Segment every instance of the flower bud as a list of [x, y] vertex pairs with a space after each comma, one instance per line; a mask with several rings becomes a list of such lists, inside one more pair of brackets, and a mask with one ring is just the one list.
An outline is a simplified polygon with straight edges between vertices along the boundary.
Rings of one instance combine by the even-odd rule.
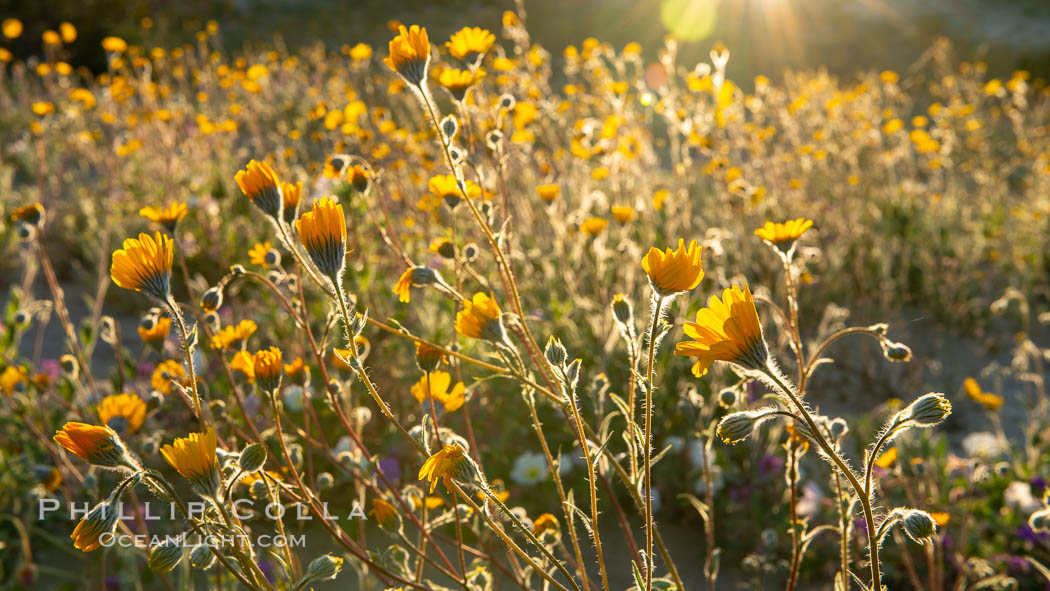
[[72, 380], [76, 380], [79, 374], [79, 364], [76, 358], [70, 354], [65, 354], [60, 357], [60, 367], [63, 373], [67, 374]]
[[257, 443], [253, 443], [244, 448], [241, 452], [239, 459], [239, 467], [243, 472], [250, 473], [254, 472], [262, 468], [267, 458], [267, 452], [263, 445]]
[[265, 482], [261, 479], [252, 482], [249, 489], [249, 493], [252, 498], [258, 500], [266, 500], [269, 496], [269, 491]]
[[215, 564], [216, 558], [214, 554], [207, 545], [196, 545], [190, 554], [190, 564], [195, 568], [202, 570], [207, 570]]
[[343, 559], [329, 554], [325, 554], [313, 560], [308, 566], [303, 580], [316, 581], [322, 581], [334, 579], [339, 573], [342, 567]]
[[303, 461], [303, 450], [301, 446], [295, 443], [293, 443], [288, 445], [288, 451], [291, 462], [296, 468], [301, 468]]
[[944, 421], [950, 415], [952, 408], [950, 402], [941, 393], [928, 393], [915, 400], [902, 413], [903, 418], [912, 422], [918, 427], [932, 427]]
[[753, 411], [741, 411], [727, 415], [719, 422], [716, 433], [724, 443], [732, 445], [749, 437], [752, 433], [755, 422], [755, 417]]
[[447, 143], [451, 143], [454, 139], [458, 131], [458, 122], [455, 116], [450, 114], [441, 120], [440, 126], [442, 133]]
[[738, 394], [736, 390], [732, 388], [725, 388], [719, 392], [719, 404], [724, 408], [731, 408], [736, 405], [738, 398]]
[[515, 96], [508, 94], [503, 94], [499, 99], [499, 108], [502, 109], [509, 110], [514, 108], [516, 104]]
[[437, 369], [442, 362], [447, 362], [446, 355], [442, 349], [421, 342], [417, 342], [415, 358], [418, 368], [425, 372], [431, 372]]
[[331, 489], [334, 485], [334, 478], [332, 474], [328, 472], [321, 472], [316, 477], [316, 485], [319, 490]]
[[631, 303], [627, 298], [625, 294], [617, 294], [614, 297], [611, 305], [615, 319], [620, 323], [629, 327], [633, 325], [633, 311]]
[[218, 286], [214, 286], [205, 291], [205, 293], [201, 296], [200, 307], [207, 312], [213, 312], [217, 310], [222, 306], [223, 300], [223, 292], [222, 288]]
[[884, 356], [888, 360], [892, 362], [897, 362], [901, 363], [910, 361], [912, 356], [910, 348], [903, 344], [890, 341], [883, 338], [880, 342]]
[[567, 357], [567, 353], [561, 342], [555, 337], [552, 334], [549, 339], [544, 352], [547, 360], [554, 368], [562, 368]]
[[1031, 528], [1033, 530], [1037, 532], [1050, 533], [1050, 507], [1044, 507], [1044, 508], [1035, 512], [1029, 517], [1028, 524]]
[[173, 540], [165, 540], [165, 541], [151, 548], [148, 559], [148, 564], [151, 569], [160, 573], [171, 571], [182, 560], [183, 554], [183, 550], [181, 546]]
[[119, 516], [118, 507], [107, 500], [98, 504], [78, 523], [70, 537], [74, 543], [74, 547], [84, 552], [91, 552], [101, 546], [100, 537], [106, 534], [112, 534], [117, 525]]
[[901, 523], [905, 532], [912, 541], [921, 544], [930, 539], [936, 532], [936, 524], [932, 517], [926, 512], [921, 510], [913, 509], [906, 512], [901, 519]]
[[264, 253], [264, 262], [267, 266], [272, 267], [280, 266], [281, 258], [280, 252], [275, 249], [271, 248]]
[[19, 310], [14, 313], [12, 320], [15, 326], [19, 327], [23, 327], [29, 323], [31, 318], [30, 314], [24, 310]]
[[464, 245], [463, 249], [463, 253], [464, 259], [468, 262], [473, 262], [478, 256], [480, 252], [479, 247], [475, 243], [471, 242]]

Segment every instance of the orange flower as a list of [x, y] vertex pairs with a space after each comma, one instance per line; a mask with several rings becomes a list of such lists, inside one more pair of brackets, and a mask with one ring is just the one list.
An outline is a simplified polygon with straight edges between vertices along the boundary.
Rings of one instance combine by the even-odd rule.
[[173, 241], [166, 235], [157, 232], [152, 236], [140, 232], [138, 239], [132, 238], [124, 239], [123, 248], [113, 252], [111, 268], [111, 277], [115, 284], [123, 288], [143, 292], [165, 301], [170, 294], [170, 278], [174, 252]]

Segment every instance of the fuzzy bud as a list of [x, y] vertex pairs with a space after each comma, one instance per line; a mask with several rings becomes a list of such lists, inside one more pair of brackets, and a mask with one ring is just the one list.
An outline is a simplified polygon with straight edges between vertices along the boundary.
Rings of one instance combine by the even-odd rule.
[[308, 566], [303, 580], [314, 581], [322, 581], [334, 579], [340, 573], [344, 559], [329, 554], [325, 554], [313, 560]]
[[267, 453], [265, 448], [259, 443], [253, 443], [244, 448], [241, 453], [239, 459], [239, 468], [246, 473], [252, 473], [262, 468], [267, 458]]
[[924, 511], [914, 509], [906, 511], [901, 518], [901, 523], [905, 532], [911, 540], [922, 545], [936, 533], [936, 523], [928, 513]]
[[210, 287], [201, 297], [200, 306], [205, 312], [213, 312], [217, 310], [222, 306], [223, 300], [223, 291], [220, 286]]
[[884, 357], [891, 362], [899, 363], [910, 362], [912, 355], [910, 348], [903, 344], [884, 339], [880, 341]]
[[561, 342], [555, 337], [552, 334], [549, 339], [544, 352], [547, 360], [554, 368], [561, 368], [564, 364], [567, 358], [567, 352]]
[[951, 404], [943, 394], [937, 393], [928, 393], [913, 401], [902, 413], [903, 419], [912, 421], [918, 427], [932, 427], [942, 422], [950, 415], [952, 408]]
[[207, 570], [215, 564], [216, 558], [214, 554], [208, 546], [202, 544], [194, 547], [190, 554], [190, 564], [195, 568], [202, 570]]
[[614, 296], [611, 306], [614, 316], [619, 323], [629, 327], [633, 325], [633, 311], [631, 303], [624, 294], [618, 294]]
[[724, 443], [732, 445], [747, 438], [752, 434], [754, 427], [756, 418], [753, 412], [749, 411], [741, 411], [727, 415], [719, 422], [716, 433]]
[[738, 394], [736, 390], [731, 388], [725, 388], [719, 392], [719, 404], [724, 408], [731, 408], [736, 405], [738, 398]]
[[167, 541], [152, 547], [149, 554], [148, 561], [149, 567], [156, 572], [162, 573], [170, 571], [175, 568], [182, 559], [183, 555], [182, 547], [177, 542], [165, 540]]

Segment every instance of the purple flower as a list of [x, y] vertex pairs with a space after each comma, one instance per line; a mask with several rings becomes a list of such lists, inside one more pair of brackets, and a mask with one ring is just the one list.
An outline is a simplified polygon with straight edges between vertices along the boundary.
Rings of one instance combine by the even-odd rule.
[[388, 479], [394, 482], [400, 480], [401, 470], [398, 460], [392, 457], [386, 457], [379, 460], [379, 469], [386, 475]]
[[1024, 557], [1018, 556], [1009, 556], [1004, 559], [1010, 572], [1019, 573], [1027, 573], [1030, 569], [1030, 565]]
[[784, 461], [778, 456], [766, 454], [758, 461], [758, 472], [761, 478], [765, 479], [766, 478], [773, 474], [779, 473], [783, 469]]
[[752, 493], [751, 486], [746, 486], [733, 487], [728, 490], [731, 501], [736, 502], [744, 502], [748, 500]]
[[1032, 543], [1037, 543], [1050, 538], [1050, 535], [1033, 531], [1027, 524], [1023, 524], [1018, 527], [1016, 534], [1021, 540]]
[[39, 365], [41, 372], [47, 374], [53, 380], [58, 378], [60, 374], [60, 364], [58, 360], [52, 359], [42, 359], [39, 363]]
[[854, 525], [854, 529], [859, 535], [867, 536], [867, 524], [865, 518], [862, 517], [855, 520]]
[[1029, 483], [1032, 489], [1033, 495], [1037, 497], [1041, 497], [1043, 493], [1047, 486], [1047, 482], [1044, 478], [1037, 476], [1030, 479]]

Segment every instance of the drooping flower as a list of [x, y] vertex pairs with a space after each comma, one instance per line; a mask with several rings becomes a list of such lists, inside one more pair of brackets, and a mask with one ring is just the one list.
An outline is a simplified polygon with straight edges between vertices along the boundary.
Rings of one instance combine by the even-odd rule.
[[465, 385], [461, 382], [456, 383], [449, 391], [452, 379], [448, 372], [440, 371], [434, 371], [425, 375], [415, 384], [411, 388], [411, 394], [429, 410], [428, 398], [441, 405], [446, 412], [452, 412], [460, 408], [464, 402]]
[[81, 519], [70, 536], [75, 548], [84, 552], [90, 552], [101, 547], [100, 539], [104, 534], [111, 533], [115, 530], [119, 519], [119, 512], [117, 506], [106, 501], [98, 504]]
[[799, 218], [780, 223], [775, 223], [768, 220], [763, 227], [755, 230], [755, 235], [775, 245], [782, 245], [792, 243], [802, 236], [807, 230], [813, 226], [813, 221], [803, 218]]
[[750, 288], [745, 284], [742, 290], [735, 285], [724, 290], [721, 300], [716, 295], [711, 295], [707, 307], [698, 310], [695, 322], [685, 322], [684, 333], [693, 340], [680, 342], [676, 346], [675, 355], [698, 358], [691, 370], [696, 377], [703, 376], [714, 361], [728, 362], [750, 370], [764, 370], [767, 364], [768, 352]]
[[464, 449], [459, 444], [449, 444], [429, 457], [418, 472], [418, 479], [428, 481], [430, 486], [428, 491], [432, 494], [439, 479], [444, 481], [446, 488], [451, 488], [450, 482], [452, 477], [461, 478], [464, 474], [463, 469], [469, 462]]
[[471, 300], [464, 300], [462, 309], [456, 314], [455, 329], [460, 335], [470, 338], [478, 338], [498, 342], [502, 341], [504, 333], [500, 317], [501, 312], [498, 304], [491, 296], [478, 291]]
[[235, 174], [235, 180], [245, 196], [265, 214], [276, 221], [281, 219], [283, 207], [283, 200], [280, 181], [275, 171], [267, 162], [252, 159], [244, 168]]
[[383, 499], [375, 496], [372, 500], [372, 508], [369, 515], [375, 519], [382, 528], [389, 531], [396, 530], [399, 523], [399, 514], [396, 508], [390, 503]]
[[220, 480], [216, 452], [216, 436], [213, 428], [209, 427], [205, 433], [191, 433], [186, 437], [176, 438], [172, 444], [162, 446], [160, 450], [166, 461], [182, 476], [198, 487], [204, 492], [211, 494], [218, 490]]
[[56, 432], [52, 439], [62, 447], [93, 465], [106, 468], [127, 467], [134, 466], [122, 441], [115, 431], [106, 426], [96, 426], [78, 422], [68, 422]]
[[409, 268], [402, 274], [392, 290], [398, 296], [401, 303], [410, 303], [410, 288], [433, 284], [439, 280], [437, 272], [425, 266], [417, 266]]
[[173, 233], [179, 221], [187, 215], [188, 211], [187, 204], [180, 202], [173, 202], [166, 207], [160, 208], [149, 206], [144, 207], [139, 210], [139, 215], [155, 223], [161, 224], [169, 232]]
[[641, 261], [643, 270], [647, 273], [651, 287], [658, 296], [666, 297], [692, 290], [699, 285], [704, 276], [701, 257], [702, 249], [694, 239], [687, 248], [683, 239], [679, 239], [678, 247], [675, 251], [669, 247], [662, 251], [656, 248], [651, 248]]
[[325, 197], [314, 202], [312, 210], [303, 214], [296, 222], [296, 227], [304, 247], [319, 270], [334, 281], [341, 275], [345, 264], [347, 230], [342, 205], [331, 198]]
[[137, 395], [128, 393], [106, 396], [99, 405], [97, 410], [100, 422], [119, 434], [127, 435], [137, 432], [144, 421], [147, 409], [145, 402]]
[[430, 46], [427, 32], [425, 28], [414, 25], [407, 29], [402, 24], [398, 29], [398, 34], [388, 43], [388, 55], [384, 60], [385, 64], [400, 75], [410, 84], [419, 86], [425, 81], [430, 60]]
[[415, 357], [417, 365], [422, 371], [428, 372], [432, 372], [442, 363], [448, 363], [447, 355], [444, 350], [423, 342], [417, 342], [416, 346]]
[[136, 238], [124, 239], [123, 248], [114, 252], [110, 271], [112, 279], [116, 285], [125, 289], [140, 291], [161, 300], [166, 300], [170, 293], [170, 280], [174, 251], [173, 241], [167, 235], [157, 232], [152, 236], [142, 233]]
[[469, 63], [474, 63], [490, 49], [495, 41], [495, 37], [490, 31], [477, 27], [464, 27], [452, 35], [450, 39], [445, 45], [451, 56]]

